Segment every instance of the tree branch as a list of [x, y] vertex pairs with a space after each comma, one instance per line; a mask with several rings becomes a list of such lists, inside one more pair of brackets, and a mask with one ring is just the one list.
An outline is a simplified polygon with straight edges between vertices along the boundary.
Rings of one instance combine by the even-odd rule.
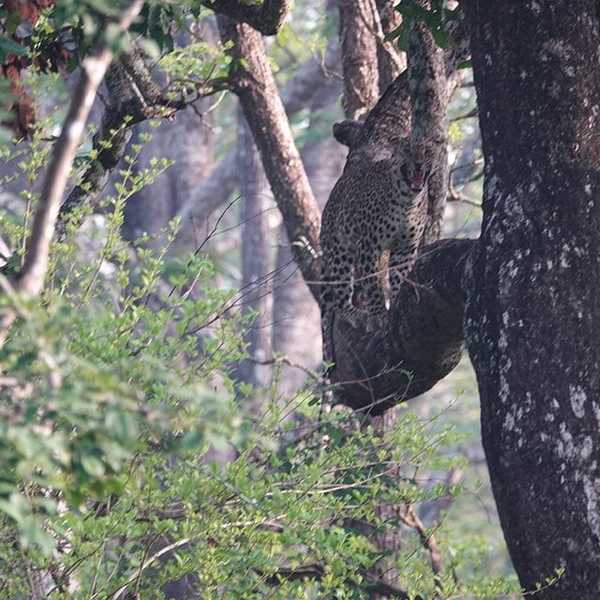
[[376, 23], [377, 27], [376, 32], [379, 43], [378, 46], [378, 62], [380, 91], [383, 93], [387, 88], [405, 68], [406, 64], [405, 56], [394, 49], [394, 45], [392, 41], [387, 41], [386, 36], [396, 29], [400, 25], [402, 18], [400, 12], [395, 10], [395, 0], [371, 0], [371, 4], [375, 3], [375, 11], [377, 15]]
[[[296, 262], [300, 268], [307, 282], [318, 280], [319, 268], [319, 246], [320, 210], [312, 192], [303, 164], [295, 144], [291, 130], [266, 54], [261, 35], [247, 25], [234, 23], [222, 15], [218, 19], [223, 44], [233, 44], [230, 52], [233, 59], [233, 69], [230, 75], [233, 90], [238, 97], [260, 153], [266, 175], [278, 207], [281, 212]], [[311, 291], [317, 296], [317, 288], [313, 285]]]
[[407, 526], [415, 530], [419, 536], [421, 543], [425, 550], [429, 553], [431, 566], [436, 584], [436, 588], [439, 588], [441, 582], [440, 578], [443, 572], [442, 555], [436, 540], [432, 532], [427, 530], [423, 523], [415, 511], [413, 505], [406, 505], [404, 512], [400, 511], [399, 516], [400, 520]]
[[[172, 116], [175, 112], [188, 106], [191, 102], [183, 98], [175, 101], [167, 97], [155, 83], [139, 52], [134, 51], [123, 54], [119, 62], [115, 62], [108, 70], [106, 82], [109, 93], [109, 103], [105, 110], [99, 130], [93, 138], [93, 148], [97, 154], [97, 158], [91, 161], [83, 176], [80, 184], [74, 187], [60, 209], [60, 218], [63, 222], [71, 212], [87, 198], [95, 196], [104, 188], [112, 171], [124, 156], [131, 138], [131, 127], [150, 118]], [[222, 80], [206, 81], [207, 89], [203, 92], [198, 91], [198, 97], [209, 95], [224, 88], [227, 84]]]
[[[316, 95], [329, 93], [334, 97], [341, 89], [341, 82], [332, 74], [339, 67], [340, 51], [338, 39], [334, 37], [329, 43], [323, 57], [312, 57], [300, 66], [294, 76], [286, 84], [281, 93], [286, 114], [290, 117], [309, 105]], [[236, 148], [231, 148], [220, 161], [193, 191], [178, 213], [182, 223], [181, 237], [189, 239], [192, 219], [202, 220], [225, 202], [239, 185], [236, 157]]]
[[239, 23], [246, 23], [262, 34], [267, 35], [274, 35], [279, 31], [288, 15], [292, 5], [292, 0], [264, 0], [260, 5], [247, 3], [236, 0], [203, 0], [203, 4], [217, 13], [225, 16]]
[[415, 268], [396, 299], [385, 323], [375, 332], [367, 331], [365, 326], [353, 327], [341, 319], [336, 319], [333, 330], [336, 350], [336, 364], [331, 376], [332, 384], [336, 386], [336, 400], [349, 407], [376, 415], [399, 403], [424, 393], [450, 372], [459, 363], [463, 349], [463, 318], [465, 293], [462, 286], [465, 261], [477, 242], [473, 240], [443, 240], [424, 247], [419, 255]]
[[439, 240], [448, 187], [448, 133], [447, 112], [449, 96], [445, 51], [439, 48], [431, 33], [423, 22], [415, 26], [409, 38], [408, 67], [408, 74], [412, 108], [412, 135], [416, 146], [423, 149], [426, 160], [430, 160], [432, 171], [427, 185], [429, 222], [423, 240], [424, 244]]
[[372, 33], [375, 28], [374, 14], [371, 9], [370, 0], [355, 0], [351, 3], [344, 0], [338, 0], [340, 19], [340, 32], [344, 78], [344, 93], [343, 104], [346, 117], [350, 119], [359, 119], [365, 115], [377, 101], [379, 94], [379, 78], [377, 58], [377, 39]]
[[[101, 41], [99, 46], [82, 63], [82, 74], [74, 94], [58, 140], [55, 146], [43, 183], [39, 208], [36, 212], [24, 259], [23, 267], [18, 276], [17, 289], [29, 296], [38, 296], [43, 287], [48, 265], [49, 248], [70, 170], [88, 118], [97, 90], [112, 59], [112, 47]], [[117, 24], [121, 32], [126, 31], [143, 6], [143, 0], [134, 0]]]

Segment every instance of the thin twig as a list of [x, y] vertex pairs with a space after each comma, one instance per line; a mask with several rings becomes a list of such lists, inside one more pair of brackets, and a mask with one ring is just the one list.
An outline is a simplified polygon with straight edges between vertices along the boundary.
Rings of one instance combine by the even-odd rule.
[[432, 531], [427, 529], [415, 511], [413, 505], [406, 505], [404, 512], [399, 511], [399, 518], [404, 524], [413, 529], [418, 533], [422, 546], [429, 552], [431, 566], [435, 581], [436, 591], [437, 589], [436, 597], [438, 597], [441, 585], [441, 576], [443, 572], [442, 557], [441, 552]]
[[314, 380], [318, 382], [324, 382], [323, 377], [316, 372], [300, 364], [294, 362], [284, 356], [279, 356], [277, 357], [273, 357], [269, 359], [261, 360], [250, 358], [247, 360], [257, 365], [266, 365], [283, 364], [289, 366], [289, 367], [298, 369], [302, 371]]
[[450, 122], [455, 122], [466, 119], [471, 118], [478, 116], [478, 110], [479, 109], [475, 108], [470, 111], [464, 114], [455, 117], [450, 119]]

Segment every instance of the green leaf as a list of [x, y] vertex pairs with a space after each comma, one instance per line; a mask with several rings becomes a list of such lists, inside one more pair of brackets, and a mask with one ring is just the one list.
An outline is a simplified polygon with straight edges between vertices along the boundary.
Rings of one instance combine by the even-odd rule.
[[55, 547], [55, 540], [44, 530], [41, 522], [31, 514], [24, 519], [19, 528], [21, 541], [25, 547], [38, 547], [45, 556], [49, 555]]
[[101, 460], [94, 456], [87, 454], [89, 455], [84, 455], [81, 459], [81, 464], [83, 468], [87, 473], [93, 477], [100, 478], [105, 474], [105, 467]]
[[446, 32], [440, 29], [432, 29], [431, 32], [433, 37], [435, 41], [439, 47], [444, 49], [448, 47], [449, 43], [449, 38]]
[[9, 38], [4, 36], [0, 36], [0, 50], [5, 54], [9, 54], [26, 55], [28, 52], [27, 48], [21, 45]]

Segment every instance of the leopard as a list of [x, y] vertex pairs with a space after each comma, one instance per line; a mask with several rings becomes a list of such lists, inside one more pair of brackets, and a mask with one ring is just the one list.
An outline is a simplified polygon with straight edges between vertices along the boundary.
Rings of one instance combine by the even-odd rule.
[[392, 154], [375, 161], [370, 161], [361, 168], [360, 164], [347, 164], [345, 170], [333, 189], [323, 211], [320, 239], [322, 253], [321, 274], [321, 305], [323, 336], [323, 359], [326, 364], [335, 360], [331, 342], [334, 316], [339, 315], [355, 328], [361, 323], [377, 321], [388, 310], [415, 263], [418, 249], [427, 221], [427, 182], [431, 173], [431, 164], [408, 138], [403, 138], [397, 142]]

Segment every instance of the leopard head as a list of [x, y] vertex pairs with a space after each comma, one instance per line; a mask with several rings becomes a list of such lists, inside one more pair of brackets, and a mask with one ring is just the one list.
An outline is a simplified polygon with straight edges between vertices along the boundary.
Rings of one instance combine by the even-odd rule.
[[398, 161], [399, 169], [402, 185], [409, 193], [416, 195], [420, 193], [425, 187], [431, 173], [431, 161], [426, 158], [423, 153], [417, 149], [412, 148], [408, 142], [403, 142], [396, 155]]

